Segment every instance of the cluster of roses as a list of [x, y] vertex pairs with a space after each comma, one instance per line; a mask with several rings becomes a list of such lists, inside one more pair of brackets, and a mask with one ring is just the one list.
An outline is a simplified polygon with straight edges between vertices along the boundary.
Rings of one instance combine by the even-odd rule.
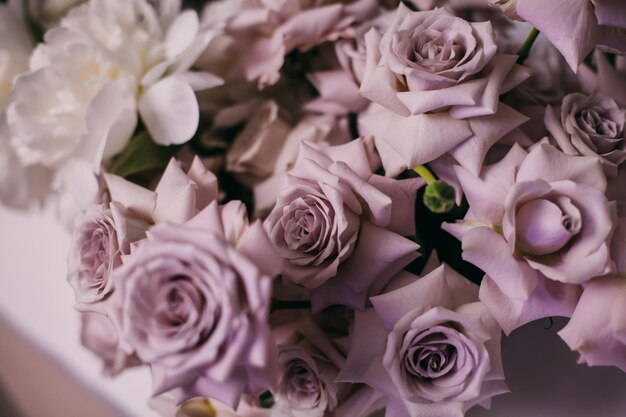
[[[83, 318], [83, 343], [102, 358], [109, 374], [143, 363], [151, 368], [155, 396], [174, 399], [153, 404], [172, 417], [178, 404], [210, 410], [210, 416], [365, 417], [382, 408], [392, 417], [461, 416], [474, 405], [488, 406], [492, 397], [507, 391], [500, 355], [500, 337], [533, 320], [559, 315], [572, 318], [559, 335], [587, 364], [626, 367], [626, 203], [623, 192], [626, 154], [626, 59], [626, 3], [595, 0], [343, 0], [219, 0], [184, 10], [178, 0], [74, 0], [52, 18], [45, 1], [25, 5], [18, 0], [0, 6], [0, 198], [16, 208], [52, 200], [74, 228], [68, 278]], [[443, 245], [425, 233], [431, 222], [459, 240], [459, 246]], [[480, 269], [476, 284], [438, 258], [449, 259], [449, 251], [460, 252], [459, 272]], [[41, 40], [33, 28], [47, 29]]]

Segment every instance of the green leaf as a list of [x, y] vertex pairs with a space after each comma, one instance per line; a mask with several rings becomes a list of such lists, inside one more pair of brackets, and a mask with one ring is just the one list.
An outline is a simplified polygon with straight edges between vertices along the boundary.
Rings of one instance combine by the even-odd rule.
[[114, 160], [108, 171], [122, 177], [126, 177], [149, 170], [165, 168], [178, 147], [174, 146], [170, 146], [166, 147], [155, 144], [147, 132], [145, 131], [139, 133], [131, 139], [127, 145]]

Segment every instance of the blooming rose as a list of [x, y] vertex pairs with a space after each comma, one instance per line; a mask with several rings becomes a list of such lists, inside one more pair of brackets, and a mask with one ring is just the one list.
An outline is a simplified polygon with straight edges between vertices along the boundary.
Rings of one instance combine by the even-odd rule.
[[185, 223], [217, 197], [217, 178], [205, 168], [196, 156], [187, 174], [181, 168], [175, 159], [171, 160], [157, 186], [155, 191], [148, 190], [115, 175], [106, 175], [106, 183], [112, 201], [107, 203], [92, 203], [77, 217], [73, 226], [73, 237], [68, 259], [68, 280], [74, 291], [78, 309], [102, 311], [102, 303], [113, 291], [112, 271], [123, 263], [122, 255], [130, 255], [131, 245], [145, 237], [146, 230], [153, 224], [167, 221], [178, 223]]
[[77, 307], [83, 310], [89, 310], [98, 309], [97, 304], [111, 294], [113, 288], [113, 284], [110, 278], [112, 271], [122, 264], [122, 255], [130, 254], [130, 244], [143, 238], [149, 225], [146, 221], [134, 218], [123, 206], [118, 203], [113, 202], [109, 204], [93, 204], [89, 206], [76, 219], [72, 241], [68, 259], [68, 281], [74, 290]]
[[[275, 404], [274, 410], [291, 417], [321, 417], [329, 415], [363, 417], [369, 416], [374, 409], [382, 408], [380, 395], [363, 385], [335, 383], [335, 379], [345, 361], [345, 353], [341, 348], [340, 336], [327, 327], [323, 327], [323, 320], [316, 316], [316, 321], [307, 313], [295, 313], [285, 310], [272, 313], [272, 329], [279, 347], [278, 361], [279, 365], [279, 380], [274, 395]], [[328, 317], [336, 325], [338, 316], [329, 312]]]
[[279, 271], [279, 262], [259, 222], [248, 225], [245, 209], [240, 202], [233, 201], [219, 208], [215, 201], [184, 225], [165, 223], [155, 226], [148, 232], [148, 236], [113, 274], [115, 288], [109, 308], [109, 314], [119, 330], [122, 347], [128, 352], [134, 351], [143, 362], [151, 366], [155, 395], [174, 389], [180, 402], [196, 396], [209, 396], [236, 408], [243, 391], [257, 394], [273, 383], [273, 369], [270, 362], [273, 348], [267, 321], [269, 311], [272, 279]]
[[345, 367], [339, 376], [338, 381], [364, 382], [383, 393], [387, 398], [387, 414], [395, 416], [462, 416], [467, 409], [477, 404], [488, 405], [490, 397], [506, 392], [500, 354], [500, 329], [484, 304], [477, 301], [479, 288], [443, 264], [434, 271], [404, 287], [372, 298], [373, 309], [356, 313], [352, 342]]
[[599, 160], [594, 157], [570, 156], [545, 143], [539, 145], [529, 153], [516, 146], [499, 162], [484, 168], [479, 178], [457, 165], [456, 172], [470, 206], [465, 219], [455, 224], [444, 224], [444, 228], [461, 240], [463, 245], [463, 258], [477, 266], [488, 274], [481, 286], [481, 298], [490, 308], [507, 333], [525, 322], [549, 315], [570, 315], [578, 296], [577, 286], [560, 284], [579, 284], [591, 278], [611, 271], [610, 246], [614, 214], [612, 205], [605, 198], [606, 181]]
[[412, 12], [401, 4], [393, 21], [382, 35], [375, 29], [370, 30], [365, 36], [367, 63], [361, 86], [361, 94], [403, 116], [415, 115], [447, 108], [452, 117], [459, 118], [493, 114], [497, 111], [498, 99], [507, 78], [516, 75], [515, 56], [498, 54], [492, 26], [489, 22], [471, 23], [455, 16], [444, 9], [422, 12]]
[[588, 364], [590, 366], [615, 366], [626, 372], [626, 280], [621, 276], [610, 276], [592, 279], [584, 290], [581, 298], [568, 324], [559, 332], [559, 336], [567, 343], [570, 348], [580, 354], [579, 362]]
[[545, 118], [545, 125], [559, 148], [568, 155], [599, 156], [606, 175], [614, 178], [617, 174], [617, 168], [626, 158], [626, 130], [624, 129], [626, 120], [626, 112], [610, 98], [602, 94], [596, 94], [589, 96], [578, 93], [572, 93], [563, 98], [559, 117], [551, 106], [546, 107]]
[[136, 365], [140, 363], [135, 356], [127, 354], [120, 349], [117, 331], [110, 319], [100, 313], [85, 312], [81, 314], [81, 343], [87, 348], [103, 360], [103, 373], [108, 376], [115, 376], [126, 368]]
[[405, 169], [431, 161], [449, 152], [464, 166], [477, 173], [487, 150], [499, 139], [526, 120], [524, 116], [499, 103], [499, 96], [524, 80], [528, 75], [524, 69], [515, 63], [517, 56], [498, 54], [492, 26], [489, 22], [471, 23], [453, 15], [444, 9], [422, 12], [412, 12], [401, 4], [392, 23], [381, 35], [375, 27], [365, 35], [366, 65], [360, 89], [361, 94], [375, 103], [368, 112], [360, 115], [361, 132], [373, 135], [387, 174], [395, 176]]
[[499, 5], [508, 17], [518, 20], [525, 20], [546, 36], [563, 55], [574, 72], [576, 72], [580, 63], [597, 45], [602, 46], [610, 50], [623, 52], [626, 48], [626, 17], [626, 7], [623, 2], [596, 0], [555, 0], [548, 2], [540, 0], [488, 0], [492, 3]]
[[265, 227], [274, 246], [283, 259], [283, 277], [310, 289], [315, 310], [336, 303], [363, 308], [368, 292], [378, 292], [392, 276], [416, 257], [418, 245], [403, 237], [414, 234], [414, 205], [417, 188], [424, 183], [418, 179], [395, 180], [373, 174], [364, 141], [359, 138], [344, 145], [332, 147], [317, 147], [303, 142], [296, 166], [286, 175], [286, 182], [273, 210], [265, 221]]

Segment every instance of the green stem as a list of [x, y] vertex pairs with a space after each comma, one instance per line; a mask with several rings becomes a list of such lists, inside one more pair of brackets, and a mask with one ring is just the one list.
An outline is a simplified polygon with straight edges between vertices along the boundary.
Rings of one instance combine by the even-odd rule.
[[522, 64], [528, 58], [531, 48], [539, 34], [539, 29], [533, 28], [526, 39], [524, 43], [518, 51], [517, 53], [519, 56], [517, 60], [517, 64]]
[[425, 180], [428, 185], [429, 185], [433, 183], [438, 180], [437, 179], [425, 165], [418, 165], [413, 168], [413, 169], [417, 174]]

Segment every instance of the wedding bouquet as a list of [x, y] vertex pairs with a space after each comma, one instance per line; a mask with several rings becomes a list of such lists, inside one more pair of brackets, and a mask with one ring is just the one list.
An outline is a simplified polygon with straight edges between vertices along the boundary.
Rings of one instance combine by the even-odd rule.
[[626, 371], [626, 157], [626, 37], [626, 2], [605, 0], [231, 0], [181, 2], [175, 0], [11, 0], [0, 6], [0, 198], [5, 205], [22, 209], [51, 204], [74, 235], [68, 259], [68, 276], [82, 320], [82, 344], [103, 359], [105, 373], [114, 375], [133, 365], [151, 367], [155, 408], [167, 416], [366, 417], [384, 409], [387, 417], [458, 417], [475, 405], [489, 407], [491, 397], [507, 392], [500, 352], [501, 335], [537, 319], [563, 315], [570, 320], [558, 335], [588, 366], [611, 365]]

